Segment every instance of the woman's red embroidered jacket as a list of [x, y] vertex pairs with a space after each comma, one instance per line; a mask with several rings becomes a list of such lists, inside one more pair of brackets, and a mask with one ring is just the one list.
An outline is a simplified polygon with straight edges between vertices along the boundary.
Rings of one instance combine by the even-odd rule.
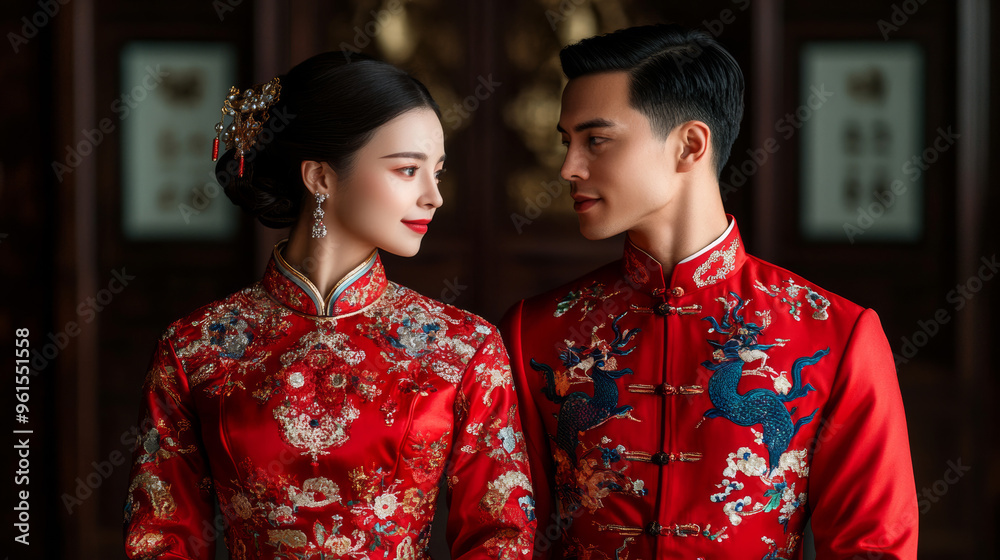
[[623, 560], [680, 559], [800, 559], [801, 534], [810, 517], [819, 559], [868, 558], [870, 552], [885, 560], [916, 558], [917, 506], [904, 413], [890, 349], [876, 314], [815, 286], [792, 273], [747, 255], [734, 220], [728, 231], [708, 248], [678, 264], [667, 278], [656, 260], [628, 241], [622, 259], [552, 292], [522, 302], [510, 310], [501, 329], [508, 343], [535, 482], [538, 522], [535, 550], [555, 557]]
[[[231, 559], [378, 558], [424, 558], [441, 480], [450, 496], [448, 535], [454, 558], [528, 558], [535, 525], [529, 471], [506, 352], [496, 329], [482, 319], [387, 281], [377, 252], [344, 278], [325, 301], [310, 281], [282, 260], [279, 243], [261, 281], [172, 324], [158, 344], [144, 388], [141, 446], [135, 452], [125, 516], [126, 551], [131, 558], [213, 559], [218, 526], [222, 526]], [[221, 512], [216, 519], [213, 495], [217, 496]]]

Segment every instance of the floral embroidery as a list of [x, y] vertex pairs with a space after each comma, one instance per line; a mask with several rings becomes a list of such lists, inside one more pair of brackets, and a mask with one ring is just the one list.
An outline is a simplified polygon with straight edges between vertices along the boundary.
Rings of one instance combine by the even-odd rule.
[[[722, 280], [735, 269], [735, 262], [736, 256], [739, 246], [739, 239], [734, 239], [727, 249], [718, 249], [712, 252], [707, 260], [697, 267], [693, 276], [693, 280], [696, 286], [700, 288], [713, 284]], [[706, 278], [704, 277], [720, 259], [722, 262], [718, 266], [714, 274]]]
[[[759, 280], [755, 280], [755, 288], [775, 298], [780, 297], [780, 301], [789, 305], [789, 313], [796, 321], [800, 321], [801, 310], [803, 303], [808, 303], [813, 310], [812, 319], [827, 320], [829, 316], [828, 309], [831, 303], [828, 299], [814, 291], [811, 287], [795, 284], [791, 278], [783, 282], [783, 289], [775, 285], [766, 286]], [[787, 297], [780, 295], [783, 290]], [[797, 300], [801, 294], [803, 301]]]
[[[198, 556], [187, 539], [162, 538], [165, 534], [198, 535], [203, 521], [211, 522], [211, 493], [215, 492], [226, 521], [226, 543], [234, 560], [263, 556], [291, 560], [310, 558], [427, 557], [431, 528], [442, 478], [463, 498], [451, 503], [465, 521], [453, 527], [465, 549], [484, 549], [497, 558], [518, 558], [530, 553], [534, 511], [525, 442], [518, 423], [510, 369], [499, 333], [483, 320], [376, 277], [378, 262], [331, 305], [336, 310], [357, 307], [350, 315], [310, 317], [295, 302], [302, 289], [280, 273], [197, 312], [169, 327], [146, 378], [148, 430], [140, 435], [126, 510], [128, 555]], [[197, 423], [203, 416], [221, 424], [210, 426]], [[204, 456], [216, 458], [209, 475]], [[359, 459], [379, 461], [357, 467]], [[191, 488], [201, 501], [193, 504]]]
[[586, 287], [570, 291], [562, 298], [557, 302], [554, 317], [561, 317], [576, 306], [581, 303], [581, 322], [590, 313], [595, 309], [598, 304], [606, 298], [617, 294], [618, 292], [609, 294], [605, 293], [605, 286], [601, 283], [596, 282]]

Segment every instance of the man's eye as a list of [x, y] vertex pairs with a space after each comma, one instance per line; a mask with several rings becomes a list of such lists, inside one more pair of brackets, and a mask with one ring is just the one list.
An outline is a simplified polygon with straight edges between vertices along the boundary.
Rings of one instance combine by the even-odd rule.
[[590, 145], [599, 145], [605, 142], [607, 139], [602, 137], [598, 137], [594, 136], [596, 137], [590, 137], [588, 141]]

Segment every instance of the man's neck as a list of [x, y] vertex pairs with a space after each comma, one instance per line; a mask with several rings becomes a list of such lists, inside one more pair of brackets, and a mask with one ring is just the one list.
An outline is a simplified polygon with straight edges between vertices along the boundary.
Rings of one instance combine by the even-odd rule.
[[629, 230], [628, 235], [631, 242], [657, 260], [662, 267], [664, 276], [668, 278], [676, 264], [710, 245], [727, 230], [729, 223], [720, 199], [708, 199], [701, 204], [687, 205], [680, 204], [672, 207], [666, 216], [657, 216], [655, 220], [647, 220], [644, 224]]

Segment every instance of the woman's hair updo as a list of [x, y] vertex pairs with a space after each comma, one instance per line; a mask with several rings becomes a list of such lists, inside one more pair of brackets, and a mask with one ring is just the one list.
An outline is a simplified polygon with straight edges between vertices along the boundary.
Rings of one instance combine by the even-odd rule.
[[237, 205], [268, 227], [281, 228], [290, 226], [298, 220], [307, 191], [301, 178], [301, 161], [327, 162], [339, 176], [350, 174], [356, 152], [370, 141], [377, 128], [411, 109], [430, 108], [440, 116], [439, 108], [423, 84], [402, 70], [384, 62], [350, 52], [333, 51], [310, 57], [280, 77], [280, 98], [270, 107], [268, 119], [257, 136], [255, 146], [246, 154], [243, 177], [238, 176], [238, 159], [233, 148], [220, 155], [216, 168], [216, 177], [228, 197]]

